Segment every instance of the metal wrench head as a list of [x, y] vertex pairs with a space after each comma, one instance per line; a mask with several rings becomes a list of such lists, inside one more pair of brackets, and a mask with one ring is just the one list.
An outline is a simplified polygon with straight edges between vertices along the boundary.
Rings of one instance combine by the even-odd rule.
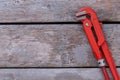
[[83, 20], [87, 18], [86, 15], [86, 11], [82, 11], [77, 13], [76, 14], [77, 20], [80, 21], [78, 20]]
[[96, 14], [92, 8], [88, 7], [83, 7], [85, 8], [81, 8], [76, 14], [77, 20], [80, 21], [85, 20], [87, 18], [91, 19], [92, 18], [96, 16]]

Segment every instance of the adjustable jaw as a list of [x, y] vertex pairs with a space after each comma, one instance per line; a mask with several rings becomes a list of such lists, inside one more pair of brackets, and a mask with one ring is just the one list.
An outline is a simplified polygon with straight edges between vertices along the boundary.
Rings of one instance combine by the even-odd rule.
[[[81, 9], [76, 13], [77, 20], [83, 22], [83, 25], [88, 26], [88, 25], [93, 27], [98, 38], [98, 45], [101, 46], [104, 42], [105, 41], [103, 33], [101, 30], [101, 27], [100, 29], [101, 26], [102, 25], [102, 23], [98, 21], [98, 20], [97, 16], [95, 12], [92, 8], [86, 7], [85, 7]], [[100, 26], [99, 28], [96, 26]]]
[[87, 15], [86, 11], [81, 11], [77, 13], [76, 12], [76, 16], [78, 21], [84, 20], [88, 17], [85, 15]]
[[96, 18], [97, 18], [96, 15], [96, 14], [93, 9], [92, 9], [88, 7], [85, 7], [81, 9], [76, 13], [76, 16], [78, 21], [82, 21], [86, 19], [87, 18], [91, 19], [91, 21]]
[[107, 63], [110, 68], [112, 74], [114, 78], [114, 80], [120, 80], [119, 77], [118, 73], [115, 66], [113, 59], [110, 53], [110, 51], [105, 40], [104, 35], [101, 28], [101, 24], [98, 20], [97, 16], [93, 9], [89, 8], [90, 7], [86, 7], [81, 9], [76, 13], [77, 20], [82, 22], [83, 24], [84, 29], [88, 39], [93, 51], [96, 58], [100, 67], [101, 67], [104, 75], [105, 76], [105, 80], [110, 80], [109, 76], [105, 68], [105, 64], [104, 61], [105, 59]]

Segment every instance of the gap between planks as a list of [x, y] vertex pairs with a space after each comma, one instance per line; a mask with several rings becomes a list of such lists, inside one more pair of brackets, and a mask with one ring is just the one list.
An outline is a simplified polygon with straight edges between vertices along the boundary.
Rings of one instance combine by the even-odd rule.
[[[83, 24], [80, 22], [4, 22], [0, 23], [0, 25], [44, 25], [42, 24], [47, 25], [50, 24], [48, 25], [61, 24]], [[108, 21], [110, 22], [104, 21], [99, 21], [102, 22], [104, 24], [120, 24], [120, 21]]]

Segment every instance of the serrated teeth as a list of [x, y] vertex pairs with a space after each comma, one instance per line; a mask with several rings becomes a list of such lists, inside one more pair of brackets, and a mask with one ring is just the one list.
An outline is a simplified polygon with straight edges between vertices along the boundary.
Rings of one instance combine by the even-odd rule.
[[78, 17], [86, 14], [86, 11], [81, 11], [83, 12], [76, 13], [76, 17]]

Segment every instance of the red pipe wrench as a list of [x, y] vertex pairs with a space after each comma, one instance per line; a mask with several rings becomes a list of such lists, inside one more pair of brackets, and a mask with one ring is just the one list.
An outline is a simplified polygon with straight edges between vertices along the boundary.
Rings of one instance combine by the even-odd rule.
[[83, 7], [85, 8], [81, 8], [76, 14], [77, 19], [83, 23], [83, 27], [85, 32], [90, 44], [93, 51], [95, 57], [96, 57], [98, 64], [102, 69], [103, 73], [105, 77], [105, 80], [110, 80], [110, 78], [107, 71], [106, 72], [105, 63], [105, 59], [109, 67], [111, 72], [114, 79], [115, 80], [120, 80], [116, 67], [111, 54], [105, 39], [104, 36], [104, 35], [101, 28], [102, 23], [98, 21], [97, 15], [96, 14], [93, 9], [92, 9], [89, 7]]

